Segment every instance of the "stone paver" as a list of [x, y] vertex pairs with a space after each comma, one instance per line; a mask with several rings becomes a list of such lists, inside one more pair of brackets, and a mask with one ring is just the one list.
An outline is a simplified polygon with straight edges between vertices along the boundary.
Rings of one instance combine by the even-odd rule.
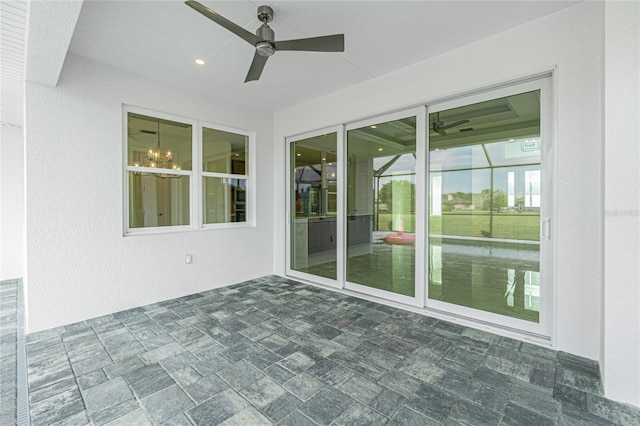
[[[589, 360], [314, 287], [281, 277], [271, 276], [113, 314], [30, 335], [26, 340], [32, 424], [198, 424], [359, 425], [508, 424], [640, 424], [640, 409], [604, 399], [598, 365]], [[2, 399], [1, 424], [11, 424], [15, 418], [14, 317], [8, 309], [15, 301], [10, 283], [0, 284], [2, 365]]]

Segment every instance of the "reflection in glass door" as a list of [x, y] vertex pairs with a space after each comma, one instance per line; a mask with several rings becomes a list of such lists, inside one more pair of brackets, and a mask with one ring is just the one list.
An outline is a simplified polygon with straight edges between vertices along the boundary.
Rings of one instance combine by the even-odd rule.
[[415, 297], [416, 221], [416, 116], [372, 124], [348, 130], [346, 142], [347, 147], [346, 246], [346, 280], [350, 283], [368, 287], [365, 291], [375, 293], [374, 289], [410, 297]]
[[335, 280], [337, 276], [337, 165], [337, 133], [331, 133], [297, 141], [290, 144], [290, 156], [292, 169], [290, 173], [291, 218], [290, 239], [290, 269], [297, 271]]
[[535, 323], [540, 322], [541, 291], [540, 282], [540, 216], [543, 199], [541, 173], [541, 126], [540, 89], [435, 112], [429, 115], [429, 266], [428, 299]]
[[289, 216], [287, 256], [287, 272], [293, 276], [383, 299], [423, 308], [428, 312], [451, 315], [544, 337], [551, 337], [552, 321], [551, 277], [552, 245], [550, 234], [552, 147], [550, 133], [551, 114], [550, 99], [551, 78], [541, 78], [514, 85], [352, 123], [310, 133], [289, 139]]

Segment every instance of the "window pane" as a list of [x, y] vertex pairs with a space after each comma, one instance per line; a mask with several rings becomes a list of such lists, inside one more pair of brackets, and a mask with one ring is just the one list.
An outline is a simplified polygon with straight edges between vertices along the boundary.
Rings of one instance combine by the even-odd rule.
[[416, 141], [416, 117], [407, 118], [351, 130], [347, 134], [348, 173], [347, 214], [347, 268], [346, 273], [348, 281], [412, 297], [415, 295], [415, 227], [416, 161], [415, 157]]
[[144, 174], [129, 171], [129, 228], [136, 228], [188, 225], [190, 217], [189, 202], [189, 176]]
[[203, 177], [204, 201], [204, 223], [208, 224], [238, 222], [246, 222], [246, 179], [236, 179], [212, 177]]
[[530, 164], [539, 164], [541, 155], [540, 148], [540, 137], [531, 137], [533, 138], [516, 139], [512, 139], [505, 141], [488, 143], [484, 144], [488, 157], [491, 161], [492, 167], [503, 166]]
[[248, 136], [207, 128], [203, 128], [203, 171], [208, 172], [248, 175]]
[[337, 136], [336, 132], [291, 143], [291, 162], [293, 166], [291, 173], [291, 207], [293, 220], [291, 224], [291, 269], [336, 280], [337, 266], [337, 221], [336, 217], [337, 207]]
[[128, 113], [128, 153], [127, 162], [128, 166], [184, 170], [192, 170], [192, 125], [161, 119], [133, 113]]
[[430, 159], [432, 164], [438, 164], [442, 170], [455, 170], [468, 169], [482, 167], [490, 167], [486, 156], [481, 146], [463, 146], [461, 147], [455, 147], [444, 149], [435, 149], [430, 154]]
[[429, 176], [430, 194], [429, 227], [429, 298], [534, 322], [539, 322], [540, 278], [540, 247], [539, 243], [541, 190], [540, 112], [539, 91], [534, 91], [451, 109], [430, 114], [430, 171]]

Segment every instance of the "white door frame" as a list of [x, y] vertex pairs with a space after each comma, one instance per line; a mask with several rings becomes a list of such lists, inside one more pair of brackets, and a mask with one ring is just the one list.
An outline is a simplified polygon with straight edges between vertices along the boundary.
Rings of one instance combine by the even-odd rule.
[[[482, 91], [475, 91], [432, 103], [329, 127], [285, 138], [286, 146], [286, 218], [285, 269], [287, 275], [298, 279], [413, 307], [441, 318], [449, 318], [495, 330], [504, 329], [516, 335], [527, 335], [543, 341], [553, 342], [555, 276], [553, 260], [553, 252], [555, 232], [555, 183], [553, 179], [555, 163], [555, 144], [553, 126], [554, 111], [553, 106], [553, 76], [551, 71], [524, 80], [497, 85]], [[545, 237], [540, 239], [540, 308], [539, 323], [535, 323], [449, 303], [428, 299], [428, 235], [429, 211], [428, 204], [430, 188], [428, 167], [429, 163], [428, 114], [461, 106], [526, 92], [540, 89], [541, 127], [541, 185], [542, 199], [540, 217], [546, 226], [541, 226], [541, 232], [548, 230]], [[347, 175], [346, 132], [353, 129], [408, 117], [416, 116], [416, 189], [415, 297], [410, 297], [346, 281], [346, 179]], [[337, 134], [337, 247], [337, 279], [333, 280], [305, 273], [291, 269], [291, 174], [292, 170], [291, 147], [294, 142], [333, 132]]]
[[[335, 288], [343, 288], [344, 278], [344, 257], [343, 246], [341, 242], [344, 238], [342, 223], [344, 215], [343, 210], [343, 178], [342, 166], [343, 158], [342, 154], [343, 134], [344, 125], [337, 125], [285, 138], [286, 144], [286, 195], [285, 258], [285, 269], [288, 276], [306, 281], [320, 284]], [[291, 197], [292, 193], [292, 186], [291, 182], [294, 162], [291, 157], [291, 149], [294, 143], [307, 139], [328, 134], [336, 132], [337, 138], [336, 160], [338, 164], [337, 169], [337, 207], [336, 222], [337, 226], [336, 233], [336, 258], [337, 276], [336, 280], [299, 271], [291, 268], [291, 248], [291, 227], [293, 222]]]
[[[553, 233], [554, 223], [553, 218], [554, 204], [553, 172], [555, 151], [552, 128], [552, 79], [550, 75], [541, 78], [453, 99], [438, 103], [430, 104], [427, 108], [428, 114], [485, 101], [537, 90], [540, 90], [540, 102], [541, 174], [542, 178], [541, 187], [542, 199], [540, 212], [541, 232], [540, 245], [540, 303], [539, 322], [536, 323], [437, 300], [429, 299], [428, 290], [428, 282], [425, 282], [426, 291], [424, 305], [427, 310], [451, 315], [482, 323], [494, 325], [504, 328], [514, 330], [546, 339], [550, 339], [552, 334], [553, 314]], [[425, 181], [426, 191], [431, 191], [429, 183], [429, 174]], [[424, 261], [429, 268], [429, 260], [426, 256]], [[428, 210], [427, 212], [427, 228], [428, 226]], [[427, 147], [429, 142], [427, 133]]]
[[[425, 291], [425, 270], [424, 263], [420, 260], [425, 258], [426, 229], [425, 224], [425, 208], [418, 208], [425, 205], [424, 191], [420, 191], [420, 183], [425, 180], [426, 128], [426, 109], [424, 105], [395, 112], [368, 118], [345, 125], [344, 134], [343, 158], [347, 158], [346, 134], [350, 130], [410, 117], [416, 117], [416, 239], [414, 244], [415, 250], [415, 268], [414, 297], [399, 294], [389, 291], [378, 289], [364, 285], [346, 281], [346, 256], [343, 269], [345, 274], [344, 289], [373, 296], [378, 298], [413, 306], [420, 307], [424, 306]], [[346, 161], [342, 161], [342, 174], [345, 178], [346, 184]], [[342, 240], [344, 256], [347, 254], [346, 243], [346, 237]], [[346, 211], [346, 191], [343, 191], [343, 205]], [[343, 235], [346, 235], [346, 221], [342, 221]]]

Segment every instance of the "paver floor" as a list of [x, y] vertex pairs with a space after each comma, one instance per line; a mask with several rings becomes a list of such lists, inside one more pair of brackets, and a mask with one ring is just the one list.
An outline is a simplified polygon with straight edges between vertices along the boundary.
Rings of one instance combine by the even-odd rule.
[[603, 398], [597, 363], [575, 356], [326, 290], [277, 276], [269, 276], [234, 285], [113, 314], [27, 336], [30, 411], [32, 424], [189, 425], [434, 425], [502, 425], [640, 424], [640, 410]]

